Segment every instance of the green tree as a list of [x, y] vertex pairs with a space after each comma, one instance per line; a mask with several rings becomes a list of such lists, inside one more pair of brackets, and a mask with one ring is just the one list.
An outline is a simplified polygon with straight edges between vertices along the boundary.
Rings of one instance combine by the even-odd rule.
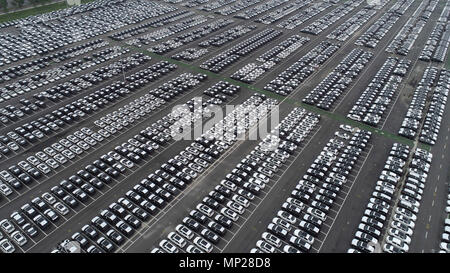
[[14, 0], [13, 2], [15, 6], [19, 8], [23, 7], [25, 0]]
[[8, 9], [7, 4], [8, 6], [8, 4], [7, 0], [0, 0], [0, 9], [1, 9], [6, 12]]
[[43, 4], [47, 3], [49, 0], [37, 0], [38, 3], [42, 5]]

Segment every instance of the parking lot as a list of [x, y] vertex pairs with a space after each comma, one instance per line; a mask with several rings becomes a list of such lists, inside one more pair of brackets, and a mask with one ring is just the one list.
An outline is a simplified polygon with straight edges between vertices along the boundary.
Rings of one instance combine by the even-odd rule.
[[[188, 252], [296, 253], [339, 252], [449, 252], [449, 181], [448, 138], [450, 134], [447, 101], [450, 84], [447, 69], [449, 2], [445, 0], [419, 0], [381, 1], [381, 6], [370, 6], [363, 0], [339, 1], [279, 0], [229, 1], [150, 1], [98, 0], [84, 5], [0, 24], [0, 251], [5, 252]], [[261, 131], [261, 123], [270, 130]]]

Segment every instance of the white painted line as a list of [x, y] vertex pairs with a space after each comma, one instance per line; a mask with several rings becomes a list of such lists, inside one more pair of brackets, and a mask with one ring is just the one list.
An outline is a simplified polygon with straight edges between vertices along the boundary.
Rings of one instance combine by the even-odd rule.
[[[244, 220], [246, 221], [243, 222], [241, 227], [239, 227], [235, 234], [230, 238], [230, 243], [234, 238], [236, 234], [238, 234], [240, 230], [248, 220], [250, 217]], [[261, 203], [254, 209], [256, 210], [263, 202], [266, 197], [269, 196], [270, 191], [275, 187], [271, 188], [268, 193], [263, 197]], [[288, 169], [292, 166], [295, 161], [300, 155], [303, 152], [304, 148], [298, 154], [293, 161], [288, 167], [287, 169]], [[318, 127], [316, 130], [316, 131], [313, 136], [315, 136], [321, 127], [322, 126], [318, 126]], [[273, 186], [275, 186], [281, 179], [277, 179], [274, 184]], [[305, 146], [305, 147], [308, 146], [312, 138], [311, 138]], [[281, 176], [280, 178], [284, 176], [286, 173], [285, 171]], [[224, 249], [228, 246], [228, 242], [223, 248]]]
[[[335, 221], [339, 215], [340, 212], [343, 206], [349, 195], [354, 184], [356, 184], [357, 178], [359, 176], [360, 172], [363, 168], [361, 167], [358, 172], [355, 179], [352, 182], [348, 192], [342, 204], [339, 208], [331, 224], [330, 228], [326, 234], [325, 238], [322, 240], [324, 241], [326, 240], [335, 222]], [[364, 166], [368, 158], [371, 151], [372, 151], [373, 145], [369, 150], [361, 166]], [[319, 248], [319, 253], [323, 245], [322, 243]]]

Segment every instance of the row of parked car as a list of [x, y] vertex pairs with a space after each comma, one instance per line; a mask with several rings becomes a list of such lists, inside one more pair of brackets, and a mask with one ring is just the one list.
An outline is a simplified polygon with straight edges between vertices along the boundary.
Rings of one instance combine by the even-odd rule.
[[[90, 224], [85, 225], [81, 229], [81, 233], [77, 232], [72, 235], [71, 239], [77, 241], [83, 250], [90, 253], [101, 252], [112, 252], [122, 245], [126, 239], [134, 234], [135, 230], [141, 227], [143, 221], [147, 221], [151, 216], [156, 214], [159, 209], [161, 209], [192, 181], [192, 175], [196, 173], [190, 168], [184, 168], [175, 174], [168, 164], [163, 164], [161, 169], [151, 174], [146, 178], [142, 180], [116, 202], [112, 203], [97, 216], [93, 217]], [[151, 140], [157, 135], [164, 134], [166, 139], [160, 144], [165, 146], [171, 138], [170, 133], [167, 132], [172, 124], [183, 115], [170, 115], [163, 118], [149, 127], [142, 131], [132, 139], [115, 148], [113, 152], [107, 153], [115, 158], [124, 157], [119, 161], [127, 167], [131, 169], [145, 157], [142, 151], [136, 153], [142, 158], [138, 161], [131, 155], [132, 151], [136, 151], [136, 147], [143, 147], [143, 145], [151, 145], [144, 148], [150, 154], [161, 146]], [[53, 252], [70, 252], [70, 250], [64, 248], [65, 239]], [[178, 160], [183, 160], [181, 156], [177, 156], [176, 159], [168, 160], [171, 162]], [[166, 176], [172, 175], [170, 181]]]
[[342, 18], [351, 12], [364, 2], [366, 2], [362, 0], [350, 0], [346, 1], [339, 5], [334, 9], [319, 18], [300, 30], [302, 32], [315, 35], [319, 34], [328, 28]]
[[[190, 8], [198, 7], [198, 6], [206, 3], [210, 1], [208, 0], [189, 0], [185, 1], [180, 1], [182, 6], [184, 6]], [[174, 0], [177, 1], [179, 0]]]
[[288, 3], [287, 4], [280, 7], [259, 17], [259, 18], [255, 19], [255, 22], [262, 23], [267, 25], [272, 24], [278, 21], [292, 13], [297, 11], [308, 5], [312, 1], [308, 0], [299, 0], [295, 1], [288, 1]]
[[[47, 104], [52, 104], [68, 98], [86, 90], [93, 86], [109, 80], [114, 77], [120, 74], [122, 75], [138, 66], [142, 65], [148, 62], [151, 58], [140, 53], [138, 53], [118, 60], [102, 67], [97, 68], [89, 73], [80, 76], [54, 85], [46, 90], [33, 94], [32, 97], [37, 100], [33, 103], [44, 109]], [[54, 80], [57, 80], [59, 76], [57, 74]], [[38, 111], [34, 107], [33, 111]], [[19, 102], [28, 101], [26, 100], [22, 100]]]
[[217, 47], [220, 47], [233, 41], [256, 29], [258, 27], [255, 25], [237, 25], [224, 31], [221, 33], [209, 38], [204, 40], [197, 45], [205, 48], [211, 46]]
[[43, 57], [38, 58], [34, 60], [26, 61], [18, 65], [10, 66], [5, 69], [0, 71], [0, 84], [4, 83], [11, 80], [16, 79], [25, 75], [35, 72], [39, 70], [46, 69], [52, 62], [57, 63], [67, 60], [105, 46], [110, 43], [106, 41], [101, 39], [96, 39], [83, 43], [79, 45], [67, 48], [47, 55]]
[[442, 118], [444, 117], [445, 109], [449, 91], [450, 91], [450, 70], [441, 69], [439, 77], [436, 86], [433, 91], [430, 103], [427, 112], [425, 116], [425, 120], [421, 130], [419, 140], [427, 144], [434, 145], [437, 139], [437, 135], [439, 134]]
[[214, 10], [232, 3], [236, 1], [237, 0], [212, 0], [214, 1], [209, 1], [203, 5], [197, 8], [200, 10], [206, 11], [208, 12]]
[[209, 50], [205, 48], [196, 48], [192, 47], [194, 48], [188, 48], [171, 56], [172, 59], [178, 60], [182, 60], [190, 62], [194, 61], [200, 58], [209, 53]]
[[335, 67], [333, 71], [312, 90], [302, 101], [308, 104], [315, 105], [320, 108], [327, 110], [331, 109], [335, 103], [343, 94], [366, 66], [373, 56], [373, 53], [356, 48], [355, 48]]
[[420, 60], [427, 61], [431, 61], [444, 62], [446, 55], [450, 42], [450, 27], [448, 23], [449, 17], [450, 3], [447, 2], [446, 5], [442, 11], [440, 16], [433, 30], [430, 34], [424, 47], [419, 58]]
[[388, 108], [393, 102], [399, 90], [399, 86], [410, 67], [411, 61], [406, 59], [401, 59], [394, 57], [388, 57], [377, 73], [358, 99], [347, 115], [348, 118], [366, 123], [373, 126], [378, 126], [382, 120], [383, 115], [385, 114]]
[[[191, 90], [196, 86], [200, 84], [200, 79], [204, 79], [202, 74], [196, 75], [189, 73], [185, 73], [167, 82], [155, 89], [150, 90], [148, 93], [138, 98], [119, 108], [115, 111], [104, 116], [94, 121], [94, 124], [101, 128], [111, 132], [113, 135], [115, 130], [120, 130], [135, 122], [175, 97]], [[152, 137], [152, 141], [162, 145], [167, 139], [167, 135]], [[164, 125], [159, 125], [157, 129], [163, 129]], [[161, 96], [157, 97], [159, 93]]]
[[417, 148], [412, 154], [412, 159], [408, 165], [406, 165], [411, 155], [411, 148], [407, 145], [398, 143], [394, 143], [390, 151], [384, 167], [377, 181], [362, 219], [354, 238], [351, 243], [352, 247], [347, 251], [352, 253], [365, 252], [375, 252], [377, 245], [382, 246], [382, 251], [392, 253], [399, 253], [408, 252], [420, 204], [432, 158], [432, 154], [423, 149]]
[[[196, 26], [204, 23], [208, 21], [207, 17], [203, 15], [198, 15], [192, 14], [192, 15], [181, 21], [176, 22], [175, 24], [171, 24], [166, 27], [159, 27], [151, 32], [138, 36], [138, 37], [127, 42], [126, 44], [135, 45], [139, 47], [143, 45], [148, 45], [153, 42], [161, 40], [180, 32], [187, 30]], [[178, 17], [174, 17], [174, 19], [185, 18], [185, 16], [180, 16]]]
[[0, 28], [6, 28], [29, 23], [36, 23], [43, 20], [41, 18], [49, 18], [47, 19], [55, 18], [59, 18], [63, 19], [65, 17], [84, 12], [97, 8], [101, 5], [106, 4], [113, 1], [102, 0], [95, 3], [89, 3], [85, 5], [76, 5], [66, 9], [62, 10], [58, 10], [40, 14], [34, 16], [30, 16], [23, 18], [6, 21], [0, 23]]
[[4, 196], [9, 196], [14, 193], [10, 186], [18, 193], [24, 184], [29, 185], [34, 179], [38, 180], [54, 172], [66, 163], [78, 156], [84, 153], [104, 140], [106, 137], [98, 133], [94, 133], [89, 129], [85, 129], [87, 133], [80, 131], [76, 131], [73, 135], [69, 135], [59, 141], [28, 157], [24, 160], [18, 162], [17, 165], [13, 165], [8, 168], [0, 171], [2, 179], [6, 184], [2, 183], [1, 192]]
[[[176, 117], [172, 115], [163, 118], [141, 132], [104, 155], [72, 176], [67, 180], [61, 181], [60, 186], [56, 186], [51, 189], [51, 193], [45, 193], [40, 197], [33, 199], [32, 204], [36, 206], [39, 205], [36, 209], [44, 211], [44, 216], [48, 216], [46, 212], [49, 208], [49, 206], [53, 206], [56, 211], [54, 218], [46, 219], [55, 222], [59, 219], [58, 214], [65, 216], [69, 213], [69, 209], [73, 210], [77, 207], [79, 202], [87, 202], [91, 197], [96, 195], [96, 191], [104, 188], [105, 184], [109, 184], [128, 169], [132, 170], [135, 169], [136, 164], [140, 164], [163, 145], [165, 145], [171, 138], [169, 128], [176, 120], [182, 117], [181, 115]], [[130, 232], [127, 224], [135, 227], [138, 222], [136, 218], [140, 216], [142, 211], [133, 212], [134, 216], [125, 217], [122, 223], [115, 223], [117, 229], [126, 232]], [[97, 242], [101, 248], [107, 251], [110, 247], [108, 240], [103, 239]], [[119, 240], [121, 235], [116, 231], [107, 233], [108, 238], [112, 240]], [[102, 227], [102, 221], [97, 218], [93, 218], [93, 224]], [[31, 205], [27, 204], [22, 207], [23, 213], [27, 213], [30, 209]], [[164, 103], [153, 97], [150, 102], [156, 104]], [[82, 132], [94, 134], [91, 130], [83, 127]], [[140, 102], [149, 98], [149, 93], [141, 97]], [[100, 214], [103, 218], [112, 216], [107, 212]], [[44, 230], [49, 227], [37, 225]], [[89, 137], [81, 136], [86, 142]], [[130, 107], [124, 107], [123, 110], [130, 110]], [[25, 229], [26, 234], [33, 237], [38, 234], [29, 235]], [[126, 116], [126, 111], [119, 111]], [[15, 220], [16, 212], [11, 217]], [[92, 253], [98, 250], [91, 248]], [[79, 234], [73, 236], [79, 239]], [[85, 232], [91, 231], [88, 227]], [[173, 189], [167, 185], [165, 188]], [[84, 242], [78, 242], [84, 246]], [[134, 106], [139, 106], [137, 102]], [[111, 114], [108, 118], [113, 118]], [[80, 135], [77, 131], [75, 135]], [[59, 198], [61, 202], [56, 202]], [[23, 217], [21, 213], [18, 214]]]
[[271, 62], [278, 63], [292, 54], [311, 40], [307, 37], [303, 37], [299, 35], [293, 35], [288, 38], [282, 41], [277, 45], [269, 49], [258, 57], [256, 60], [260, 62]]
[[[431, 165], [432, 158], [432, 154], [418, 147], [414, 152], [412, 161], [409, 163], [408, 170], [408, 175], [405, 183], [399, 188], [401, 189], [398, 206], [393, 213], [391, 223], [391, 227], [398, 227], [405, 232], [407, 236], [403, 236], [399, 234], [395, 234], [393, 230], [393, 235], [387, 236], [383, 248], [387, 252], [391, 251], [394, 252], [399, 250], [394, 247], [395, 245], [403, 251], [408, 252], [410, 241], [407, 237], [408, 236], [412, 239], [412, 230], [414, 229], [417, 218], [418, 211], [424, 190], [424, 188], [420, 188], [411, 182], [420, 181], [420, 185], [424, 185]], [[409, 213], [404, 207], [407, 203], [408, 202], [412, 205]], [[404, 228], [406, 227], [399, 224], [398, 222], [405, 225], [411, 229]]]
[[[284, 132], [283, 136], [269, 134], [229, 173], [225, 177], [189, 214], [189, 216], [184, 218], [181, 224], [176, 227], [174, 232], [169, 233], [166, 239], [161, 241], [158, 248], [152, 250], [152, 252], [162, 251], [167, 252], [174, 252], [185, 251], [190, 253], [197, 252], [213, 252], [213, 245], [217, 245], [233, 226], [233, 223], [237, 221], [248, 208], [257, 195], [261, 198], [269, 184], [272, 177], [285, 163], [287, 159], [294, 153], [298, 146], [292, 142], [284, 140], [287, 134], [295, 133], [299, 134], [302, 142], [318, 123], [319, 119], [315, 114], [307, 113], [304, 109], [296, 108], [281, 122], [278, 128]], [[205, 247], [198, 243], [206, 240]], [[193, 243], [198, 250], [196, 249], [189, 243]]]
[[186, 45], [195, 41], [201, 38], [223, 29], [234, 22], [234, 20], [228, 19], [218, 19], [208, 24], [204, 25], [197, 28], [179, 35], [171, 39], [165, 41], [159, 44], [152, 45], [148, 50], [159, 54], [164, 54], [180, 47]]
[[[45, 135], [50, 135], [66, 126], [80, 121], [85, 117], [95, 112], [99, 111], [108, 105], [122, 99], [130, 94], [161, 77], [176, 68], [176, 65], [170, 64], [166, 61], [162, 61], [125, 78], [125, 82], [121, 81], [114, 82], [110, 85], [100, 89], [91, 94], [63, 106], [41, 117], [35, 119], [20, 126], [0, 137], [0, 152], [5, 155], [9, 155], [13, 152], [17, 152], [21, 147], [26, 148], [31, 144], [35, 143], [45, 137]], [[30, 104], [31, 102], [24, 100], [23, 103]]]
[[215, 9], [214, 13], [219, 14], [224, 16], [228, 16], [248, 8], [249, 7], [258, 3], [262, 2], [262, 0], [242, 0], [240, 1], [233, 1], [233, 2], [223, 6], [219, 9]]
[[326, 41], [322, 41], [310, 51], [304, 55], [293, 64], [279, 74], [276, 78], [265, 85], [264, 89], [271, 92], [286, 96], [293, 92], [296, 88], [335, 53], [339, 49], [339, 45]]
[[448, 187], [447, 191], [447, 195], [446, 206], [444, 216], [445, 214], [444, 225], [444, 230], [441, 236], [441, 241], [439, 246], [440, 248], [440, 252], [446, 253], [450, 253], [450, 187]]
[[[97, 193], [113, 186], [112, 183], [116, 180], [120, 179], [122, 174], [129, 170], [132, 172], [138, 164], [142, 164], [146, 160], [166, 143], [171, 135], [164, 132], [174, 121], [171, 117], [164, 117], [125, 142], [117, 146], [111, 151], [101, 156], [101, 157], [77, 172], [66, 180], [61, 181], [58, 186], [51, 187], [51, 192], [44, 193], [42, 197], [50, 206], [54, 203], [51, 199], [60, 200], [76, 213], [76, 209], [79, 203], [84, 203], [97, 196]], [[135, 210], [121, 221], [115, 221], [117, 219], [109, 212], [116, 210], [123, 213], [123, 209], [116, 202], [110, 206], [110, 210], [107, 209], [101, 212], [100, 217], [94, 217], [91, 222], [95, 226], [101, 230], [105, 231], [105, 223], [103, 219], [113, 220], [116, 228], [119, 232], [115, 230], [107, 233], [107, 238], [114, 241], [123, 241], [123, 234], [130, 235], [135, 227], [140, 224], [139, 218], [146, 214], [141, 210]], [[75, 233], [72, 239], [79, 242], [84, 249], [89, 249], [91, 253], [101, 251], [94, 246], [85, 248], [87, 241], [80, 233]], [[105, 251], [109, 250], [111, 246], [108, 239], [103, 238], [102, 240], [97, 240], [98, 246]], [[95, 229], [91, 229], [89, 225], [81, 229], [85, 234], [94, 236]], [[154, 141], [156, 136], [159, 140], [163, 135], [166, 141], [158, 142]], [[65, 213], [57, 211], [63, 215], [67, 215], [69, 211]], [[163, 129], [159, 128], [162, 124]]]
[[253, 63], [249, 63], [245, 65], [237, 71], [230, 76], [232, 79], [239, 80], [246, 83], [253, 83], [261, 76], [266, 72], [271, 69], [284, 59], [293, 53], [299, 48], [306, 44], [310, 39], [302, 37], [299, 35], [294, 35], [283, 41], [276, 46], [267, 51], [257, 58], [257, 61], [262, 64]]
[[313, 17], [330, 8], [334, 6], [330, 3], [323, 1], [325, 2], [316, 3], [315, 5], [311, 5], [304, 9], [297, 12], [296, 13], [285, 20], [281, 22], [277, 25], [278, 27], [285, 28], [291, 30], [302, 24], [307, 21]]
[[[0, 47], [0, 66], [14, 62], [37, 55], [45, 55], [70, 44], [92, 38], [113, 30], [159, 15], [155, 11], [159, 9], [163, 12], [169, 8], [160, 3], [154, 2], [131, 1], [126, 4], [121, 0], [113, 1], [99, 1], [78, 7], [76, 12], [71, 8], [57, 12], [48, 13], [37, 16], [31, 16], [13, 25], [19, 31], [6, 31], [0, 35], [1, 42]], [[54, 20], [59, 17], [65, 20]], [[77, 16], [82, 13], [84, 16]]]
[[[78, 241], [85, 252], [112, 252], [122, 245], [143, 223], [151, 219], [151, 215], [155, 215], [181, 192], [228, 148], [233, 142], [233, 138], [218, 140], [212, 137], [203, 137], [198, 139], [175, 157], [162, 164], [160, 169], [150, 174], [135, 185], [122, 197], [102, 211], [99, 216], [92, 219], [91, 223], [82, 227], [81, 231], [74, 234], [71, 239]], [[171, 112], [171, 114], [140, 133], [141, 134], [133, 139], [137, 140], [148, 137], [155, 129], [159, 130], [160, 125], [164, 125], [159, 132], [164, 132], [173, 123], [186, 115], [184, 111]], [[253, 96], [244, 103], [249, 107], [261, 102], [262, 98]], [[118, 152], [127, 146], [123, 145], [117, 148]], [[193, 113], [199, 113], [196, 107]], [[131, 223], [130, 218], [134, 220]], [[200, 107], [200, 115], [202, 110]]]
[[[328, 39], [335, 39], [339, 41], [343, 42], [350, 38], [353, 34], [374, 16], [377, 12], [374, 8], [366, 7], [358, 12], [341, 24], [336, 28], [329, 34], [327, 36]], [[386, 4], [386, 2], [383, 3]]]
[[[3, 101], [9, 100], [15, 97], [21, 96], [43, 86], [49, 85], [75, 74], [111, 60], [129, 52], [129, 49], [123, 49], [117, 46], [101, 50], [92, 54], [92, 56], [87, 56], [83, 59], [79, 59], [68, 62], [33, 75], [30, 75], [7, 85], [0, 89], [0, 96]], [[103, 80], [96, 77], [91, 76], [95, 82], [99, 82]], [[93, 75], [92, 72], [86, 75]]]
[[269, 0], [250, 8], [236, 14], [234, 17], [249, 20], [261, 14], [265, 13], [269, 10], [280, 6], [284, 4], [290, 0]]
[[164, 16], [160, 16], [148, 22], [140, 24], [131, 28], [125, 30], [119, 31], [109, 35], [110, 38], [114, 40], [121, 41], [128, 39], [128, 38], [142, 34], [152, 27], [161, 27], [175, 21], [195, 14], [193, 11], [179, 10], [175, 7], [170, 7], [171, 13], [168, 9], [169, 14]]
[[[45, 148], [34, 156], [27, 157], [28, 163], [24, 161], [17, 163], [25, 172], [21, 171], [16, 165], [11, 166], [8, 170], [18, 177], [17, 179], [10, 175], [7, 170], [3, 170], [10, 178], [5, 180], [8, 185], [4, 184], [0, 187], [3, 194], [7, 196], [11, 195], [13, 192], [9, 186], [11, 186], [17, 191], [22, 188], [22, 183], [26, 184], [30, 184], [32, 180], [41, 178], [43, 174], [48, 175], [52, 170], [56, 171], [58, 168], [94, 146], [105, 138], [115, 134], [142, 117], [152, 112], [166, 101], [151, 94], [147, 94], [141, 98], [131, 103], [119, 111], [105, 116], [98, 121], [93, 122], [102, 128], [97, 133], [93, 133], [91, 137], [86, 137], [81, 134], [77, 136], [70, 135], [63, 139]], [[18, 137], [24, 133], [26, 134], [31, 129], [27, 128], [32, 124], [24, 124], [14, 135]], [[41, 123], [53, 124], [45, 118], [40, 118]], [[155, 137], [155, 141], [159, 143], [161, 138]], [[70, 108], [59, 108], [65, 110], [70, 111]], [[171, 66], [166, 62], [162, 62], [166, 65]], [[155, 68], [160, 64], [157, 64], [152, 67]], [[28, 166], [30, 162], [34, 167]], [[183, 81], [188, 84], [189, 80]], [[98, 93], [104, 92], [99, 90]], [[190, 89], [189, 85], [186, 89]], [[158, 93], [155, 90], [154, 94]], [[56, 114], [60, 113], [58, 110]]]
[[395, 2], [389, 9], [386, 13], [385, 13], [374, 23], [355, 41], [355, 45], [364, 46], [371, 48], [375, 48], [377, 45], [406, 11], [415, 0], [401, 0]]
[[430, 17], [436, 6], [439, 1], [437, 0], [428, 0], [422, 2], [413, 15], [402, 28], [387, 47], [386, 47], [385, 51], [389, 53], [396, 53], [400, 55], [406, 56], [409, 52], [414, 44], [420, 33]]
[[[75, 190], [72, 185], [71, 189], [74, 197], [70, 196], [61, 196], [60, 202], [57, 202], [51, 194], [47, 193], [43, 194], [42, 199], [39, 197], [32, 199], [31, 204], [27, 203], [20, 208], [21, 212], [15, 210], [11, 215], [11, 220], [7, 219], [0, 220], [0, 227], [20, 248], [29, 242], [29, 238], [34, 238], [39, 235], [39, 230], [47, 230], [60, 219], [61, 215], [65, 215], [69, 213], [68, 207], [74, 207], [78, 205], [77, 199], [87, 199], [86, 192], [79, 190]], [[9, 171], [4, 170], [1, 172], [2, 180], [6, 181], [14, 179], [13, 175], [19, 177], [28, 176], [30, 183], [31, 179], [27, 173], [33, 174], [33, 168], [36, 172], [36, 164], [47, 159], [48, 165], [55, 167], [57, 163], [51, 157], [57, 153], [63, 151], [64, 146], [56, 142], [52, 147], [45, 149], [46, 153], [40, 151], [34, 156], [27, 157], [27, 161], [20, 161], [17, 166], [10, 166]], [[98, 142], [94, 139], [100, 135], [85, 127], [69, 136], [68, 139], [80, 141], [83, 139], [85, 143]], [[5, 244], [10, 245], [6, 249], [2, 246], [0, 246], [4, 252], [15, 252], [14, 246], [6, 239]], [[88, 191], [92, 190], [92, 187], [86, 184], [82, 188]], [[51, 200], [50, 205], [41, 200]], [[68, 186], [70, 183], [66, 181], [61, 185]], [[105, 139], [100, 137], [97, 141], [101, 142]], [[44, 167], [40, 169], [44, 174], [45, 172]], [[101, 179], [107, 179], [103, 175]], [[64, 139], [63, 143], [69, 140]], [[71, 181], [76, 178], [71, 177]]]
[[267, 227], [267, 232], [262, 233], [262, 239], [256, 242], [257, 248], [251, 249], [253, 253], [261, 252], [272, 253], [282, 252], [289, 253], [298, 253], [309, 252], [321, 233], [321, 229], [328, 216], [329, 211], [333, 207], [336, 199], [342, 192], [342, 187], [349, 182], [349, 176], [363, 151], [368, 145], [372, 133], [356, 129], [347, 125], [341, 125], [339, 130], [335, 132], [335, 136], [331, 138], [300, 180], [282, 205], [276, 216]]
[[[440, 70], [436, 67], [428, 66], [425, 70], [422, 77], [415, 90], [407, 112], [398, 133], [400, 135], [408, 138], [413, 139], [417, 136], [421, 127], [421, 121], [423, 120], [424, 114], [426, 110], [427, 102], [429, 101], [428, 96], [434, 86]], [[433, 131], [428, 133], [432, 134], [428, 136], [436, 139], [437, 137]]]
[[229, 66], [238, 61], [243, 56], [248, 55], [254, 51], [272, 41], [282, 34], [282, 32], [271, 28], [268, 28], [235, 45], [231, 48], [215, 56], [204, 62], [199, 66], [202, 68], [216, 73], [225, 69]]

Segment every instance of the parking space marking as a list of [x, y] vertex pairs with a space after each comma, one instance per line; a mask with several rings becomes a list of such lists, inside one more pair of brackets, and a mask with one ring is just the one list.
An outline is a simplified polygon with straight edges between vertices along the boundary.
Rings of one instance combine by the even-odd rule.
[[[337, 213], [336, 211], [336, 215], [332, 220], [332, 224], [331, 222], [330, 228], [326, 234], [324, 240], [322, 241], [325, 241], [329, 234], [331, 230], [334, 225], [335, 221], [339, 215], [340, 212], [346, 201], [353, 186], [357, 181], [357, 177], [359, 177], [359, 175], [369, 156], [368, 156], [372, 150], [373, 146], [374, 145], [370, 145], [370, 148], [361, 166], [362, 166], [359, 170], [355, 178], [352, 182], [341, 206], [339, 206]], [[319, 251], [319, 253], [321, 249], [323, 245], [323, 244], [324, 243], [320, 244]]]
[[[256, 207], [253, 211], [251, 216], [249, 217], [244, 219], [244, 221], [241, 227], [240, 226], [234, 235], [233, 235], [229, 241], [231, 242], [245, 224], [251, 217], [252, 216], [254, 211], [261, 205], [270, 192], [281, 179], [277, 179], [273, 184], [271, 189], [268, 192], [262, 199], [261, 201]], [[305, 145], [305, 147], [309, 145], [310, 142], [314, 137], [320, 129], [322, 127], [319, 125], [312, 130], [316, 130], [315, 131], [313, 135]], [[288, 169], [290, 168], [297, 159], [301, 155], [304, 150], [304, 148], [303, 147], [301, 151], [299, 151], [299, 152], [294, 160], [288, 165]], [[222, 248], [222, 253], [228, 245], [228, 243]], [[287, 173], [285, 172], [282, 174], [281, 174], [280, 178], [284, 176]]]
[[[166, 109], [172, 105], [176, 104], [177, 101], [182, 99], [196, 91], [198, 91], [201, 89], [202, 83], [195, 86], [187, 92], [182, 94], [182, 96], [176, 96], [177, 99], [161, 105], [153, 111], [148, 113], [143, 117], [139, 119], [135, 120], [135, 122], [129, 125], [123, 129], [116, 132], [120, 134], [112, 134], [107, 138], [100, 142], [97, 142], [100, 146], [95, 145], [95, 147], [94, 151], [97, 151], [101, 148], [112, 143], [115, 139], [124, 136], [127, 132], [123, 130], [132, 124], [134, 128], [148, 121], [146, 119]], [[69, 165], [60, 164], [61, 169], [57, 173], [55, 169], [51, 169], [51, 175], [43, 174], [44, 179], [35, 180], [38, 185], [44, 182], [63, 170], [73, 166], [73, 165], [81, 160], [88, 155], [93, 152], [85, 153], [94, 147], [91, 145], [89, 150], [81, 150], [83, 151], [80, 155], [76, 155], [76, 160], [68, 160]], [[18, 194], [18, 196], [9, 201], [10, 202], [18, 198], [29, 191], [35, 188], [37, 185], [31, 187], [27, 187], [28, 191]], [[231, 102], [237, 99], [239, 97], [236, 95], [231, 97]], [[72, 126], [67, 128], [67, 130], [73, 130]], [[6, 205], [8, 204], [4, 204], [0, 206], [0, 209]], [[103, 113], [101, 111], [97, 113]], [[105, 116], [107, 115], [105, 110]], [[105, 140], [109, 140], [106, 143]]]
[[[239, 147], [243, 140], [237, 141], [223, 154], [213, 163], [201, 174], [197, 177], [195, 181], [192, 183], [170, 202], [173, 205], [167, 211], [163, 212], [159, 212], [155, 218], [160, 217], [154, 223], [150, 224], [146, 230], [142, 233], [147, 233], [150, 228], [155, 224], [173, 208], [179, 202], [196, 186], [194, 185], [201, 183], [206, 176], [221, 163], [225, 160], [225, 158]], [[257, 128], [256, 124], [251, 128], [250, 128], [246, 134], [249, 134]], [[131, 245], [126, 248], [122, 247], [117, 250], [119, 251], [126, 251]], [[272, 110], [271, 109], [263, 119], [267, 119], [270, 114]]]

